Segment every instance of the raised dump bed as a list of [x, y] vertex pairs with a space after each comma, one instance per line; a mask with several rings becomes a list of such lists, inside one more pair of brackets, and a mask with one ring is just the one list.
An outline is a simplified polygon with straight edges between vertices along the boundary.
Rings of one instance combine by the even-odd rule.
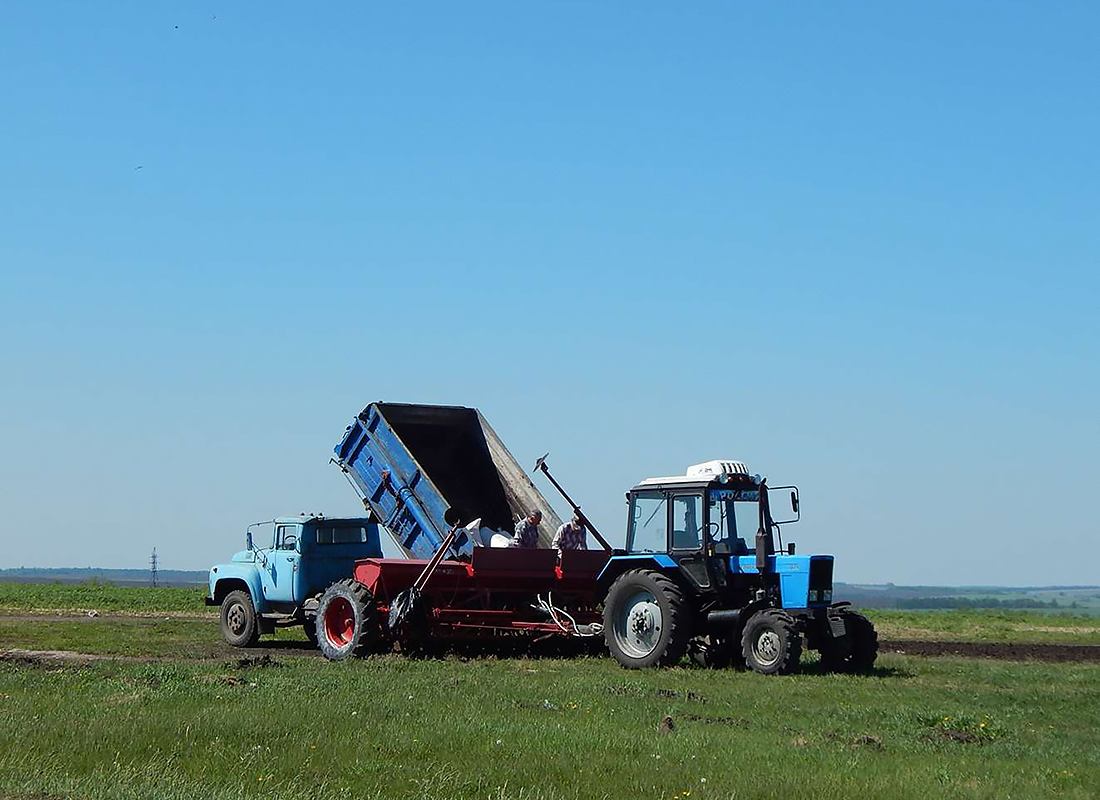
[[[374, 402], [366, 407], [347, 428], [335, 451], [335, 460], [358, 491], [366, 507], [388, 529], [408, 556], [427, 560], [436, 552], [452, 525], [482, 519], [482, 526], [511, 534], [516, 521], [532, 510], [541, 511], [540, 547], [548, 547], [561, 520], [478, 410], [463, 407]], [[451, 548], [452, 557], [471, 557], [476, 544], [462, 533]]]

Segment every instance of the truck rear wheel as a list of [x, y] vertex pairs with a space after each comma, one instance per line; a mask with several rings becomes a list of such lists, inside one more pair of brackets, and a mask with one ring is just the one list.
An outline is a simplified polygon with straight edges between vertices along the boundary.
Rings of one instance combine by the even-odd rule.
[[622, 575], [612, 584], [604, 602], [604, 624], [605, 640], [611, 653], [623, 667], [635, 669], [657, 666], [672, 666], [679, 662], [686, 652], [690, 633], [690, 611], [678, 586], [663, 574], [648, 570], [633, 570]]
[[774, 609], [768, 609], [757, 612], [746, 623], [742, 637], [742, 652], [748, 667], [758, 672], [766, 674], [788, 674], [798, 669], [803, 642], [796, 621], [790, 615]]
[[316, 617], [309, 617], [303, 623], [303, 629], [307, 638], [311, 644], [315, 647], [319, 646], [317, 635]]
[[315, 620], [315, 635], [322, 654], [329, 660], [342, 660], [354, 655], [359, 656], [366, 654], [377, 636], [377, 625], [373, 597], [366, 587], [353, 579], [345, 579], [333, 584], [322, 595]]
[[258, 642], [260, 634], [256, 611], [250, 594], [244, 590], [234, 590], [226, 595], [222, 602], [220, 610], [220, 626], [224, 641], [235, 647], [252, 647]]

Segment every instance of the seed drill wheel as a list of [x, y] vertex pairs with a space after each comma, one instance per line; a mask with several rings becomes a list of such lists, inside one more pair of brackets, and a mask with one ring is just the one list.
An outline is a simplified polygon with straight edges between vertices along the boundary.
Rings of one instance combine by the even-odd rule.
[[612, 584], [604, 603], [604, 624], [605, 640], [611, 653], [622, 666], [629, 668], [645, 668], [655, 666], [670, 666], [679, 662], [685, 653], [690, 633], [690, 612], [677, 585], [661, 573], [648, 570], [633, 570], [622, 575]]
[[354, 655], [367, 655], [378, 634], [373, 597], [367, 588], [353, 579], [345, 579], [332, 584], [321, 597], [315, 621], [315, 634], [322, 654], [329, 660], [342, 660]]
[[801, 635], [795, 619], [782, 611], [768, 609], [755, 613], [746, 624], [742, 637], [742, 650], [747, 666], [755, 671], [766, 674], [788, 674], [798, 669], [802, 647]]
[[871, 621], [862, 615], [847, 609], [843, 609], [838, 612], [832, 612], [844, 619], [846, 634], [839, 639], [825, 639], [821, 649], [821, 657], [824, 668], [830, 671], [858, 673], [867, 673], [871, 671], [877, 657], [878, 647], [877, 633]]
[[251, 597], [246, 590], [234, 590], [226, 595], [220, 607], [220, 626], [223, 637], [227, 643], [235, 647], [250, 647], [256, 644], [260, 636], [258, 620]]

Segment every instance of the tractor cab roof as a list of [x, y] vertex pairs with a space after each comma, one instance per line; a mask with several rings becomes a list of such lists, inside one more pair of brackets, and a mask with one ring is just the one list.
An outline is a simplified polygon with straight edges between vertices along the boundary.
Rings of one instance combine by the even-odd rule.
[[634, 487], [631, 491], [659, 488], [667, 486], [679, 488], [750, 488], [759, 485], [762, 479], [759, 475], [750, 475], [748, 469], [743, 462], [731, 460], [715, 460], [688, 467], [684, 475], [647, 478]]

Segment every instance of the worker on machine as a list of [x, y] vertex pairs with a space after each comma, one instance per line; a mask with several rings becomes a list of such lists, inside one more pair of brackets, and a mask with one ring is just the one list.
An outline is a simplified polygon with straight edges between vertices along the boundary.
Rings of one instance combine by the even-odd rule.
[[525, 518], [516, 523], [515, 532], [509, 547], [517, 547], [534, 548], [538, 546], [538, 526], [542, 519], [542, 513], [537, 510], [531, 510]]
[[579, 514], [574, 514], [571, 520], [561, 525], [558, 529], [552, 541], [552, 547], [559, 551], [559, 556], [563, 550], [582, 550], [587, 549], [586, 538], [587, 532], [583, 521]]

